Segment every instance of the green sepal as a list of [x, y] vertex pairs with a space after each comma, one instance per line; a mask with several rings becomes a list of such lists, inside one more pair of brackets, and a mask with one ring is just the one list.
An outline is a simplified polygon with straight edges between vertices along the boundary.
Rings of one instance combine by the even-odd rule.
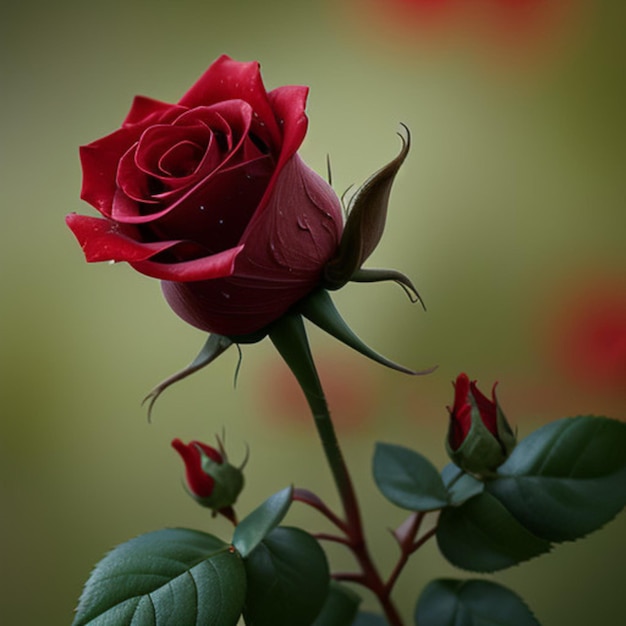
[[414, 511], [430, 511], [440, 509], [448, 505], [448, 493], [439, 472], [430, 461], [420, 454], [408, 448], [391, 444], [377, 443], [373, 461], [373, 472], [375, 481], [379, 489], [388, 500], [402, 508]]
[[173, 384], [185, 378], [211, 363], [229, 347], [233, 344], [233, 341], [227, 337], [216, 334], [210, 334], [203, 347], [194, 360], [185, 368], [166, 379], [154, 388], [143, 400], [142, 404], [148, 402], [148, 418], [150, 421], [152, 411], [154, 404], [163, 391]]
[[486, 483], [486, 489], [494, 496], [527, 528], [535, 534], [550, 541], [559, 542], [577, 539], [603, 526], [622, 510], [626, 504], [626, 423], [603, 417], [580, 416], [557, 420], [540, 428], [521, 440], [506, 462], [498, 468], [496, 477]]
[[517, 444], [517, 434], [511, 427], [499, 403], [496, 398], [496, 408], [497, 420], [496, 425], [499, 439], [502, 445], [505, 454], [507, 458], [510, 456]]
[[246, 590], [246, 574], [243, 561], [230, 545], [211, 535], [195, 530], [176, 528], [156, 531], [139, 536], [115, 548], [96, 565], [83, 590], [72, 626], [107, 626], [113, 624], [218, 624], [222, 626], [236, 626], [242, 611]]
[[471, 409], [471, 424], [468, 432], [460, 446], [455, 451], [450, 444], [450, 432], [445, 440], [446, 450], [451, 460], [465, 471], [480, 477], [492, 476], [497, 468], [506, 460], [516, 445], [516, 438], [505, 417], [499, 405], [496, 400], [496, 436], [488, 429], [484, 422], [473, 394], [469, 392], [468, 399]]
[[280, 527], [273, 530], [244, 560], [248, 585], [243, 613], [246, 624], [257, 626], [302, 626], [312, 624], [321, 610], [328, 595], [330, 576], [329, 568], [325, 554], [316, 539], [301, 529], [288, 527]]
[[410, 146], [410, 133], [407, 127], [403, 126], [407, 136], [399, 135], [402, 142], [401, 150], [397, 157], [370, 177], [357, 191], [351, 200], [348, 209], [348, 216], [336, 255], [328, 262], [324, 269], [324, 287], [333, 290], [343, 287], [352, 277], [377, 246], [382, 236], [385, 225], [389, 198], [393, 182], [398, 171], [407, 156]]
[[382, 365], [404, 373], [414, 375], [431, 373], [435, 368], [419, 371], [411, 370], [390, 360], [371, 349], [351, 330], [336, 308], [328, 292], [322, 289], [314, 292], [299, 303], [298, 310], [302, 315], [321, 329], [356, 351]]
[[493, 572], [507, 568], [547, 552], [552, 548], [550, 542], [536, 536], [519, 523], [504, 506], [493, 496], [486, 491], [469, 499], [457, 507], [446, 507], [440, 514], [436, 535], [439, 548], [444, 557], [452, 564], [462, 569], [485, 573]]
[[429, 583], [421, 593], [416, 607], [414, 625], [419, 626], [469, 626], [473, 625], [524, 626], [541, 626], [523, 600], [515, 593], [502, 585], [486, 580], [437, 579]]
[[382, 268], [360, 268], [354, 272], [350, 279], [351, 282], [366, 283], [389, 281], [393, 281], [400, 285], [413, 303], [419, 302], [425, 310], [426, 308], [422, 299], [412, 281], [404, 274], [397, 270]]
[[321, 611], [311, 626], [352, 626], [354, 620], [361, 602], [361, 598], [354, 590], [331, 579], [327, 597]]
[[244, 486], [244, 476], [242, 470], [230, 464], [226, 457], [221, 464], [213, 460], [206, 454], [202, 448], [198, 446], [201, 458], [202, 471], [214, 479], [213, 490], [208, 498], [200, 498], [188, 490], [189, 494], [202, 505], [210, 508], [216, 511], [234, 505]]
[[240, 522], [235, 529], [232, 543], [244, 559], [247, 557], [284, 518], [292, 502], [293, 488], [290, 486], [272, 495]]

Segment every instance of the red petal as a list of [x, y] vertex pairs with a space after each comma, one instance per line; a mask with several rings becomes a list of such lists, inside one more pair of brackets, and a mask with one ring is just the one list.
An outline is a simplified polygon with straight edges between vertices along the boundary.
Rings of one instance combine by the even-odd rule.
[[471, 427], [471, 408], [468, 402], [468, 398], [470, 387], [470, 382], [468, 376], [464, 373], [460, 373], [454, 384], [455, 393], [454, 402], [452, 409], [448, 408], [450, 412], [450, 420], [449, 443], [453, 450], [456, 450], [463, 442]]
[[244, 63], [235, 61], [224, 54], [214, 62], [183, 97], [178, 104], [191, 108], [199, 106], [204, 106], [227, 100], [239, 99], [249, 103], [265, 126], [271, 137], [274, 146], [280, 146], [280, 132], [261, 77], [258, 62], [252, 62]]
[[305, 109], [309, 88], [305, 86], [285, 86], [273, 90], [269, 94], [269, 99], [283, 134], [281, 152], [278, 165], [279, 168], [298, 150], [304, 139], [308, 125], [308, 119], [305, 114]]
[[124, 121], [123, 126], [135, 125], [144, 122], [148, 118], [152, 116], [157, 116], [172, 110], [181, 109], [176, 105], [167, 103], [143, 96], [136, 96], [133, 101], [131, 108]]
[[192, 446], [200, 447], [205, 454], [213, 461], [220, 464], [224, 462], [221, 454], [216, 449], [201, 442], [197, 441], [191, 441], [189, 445]]
[[80, 148], [80, 157], [83, 175], [81, 198], [89, 203], [106, 216], [110, 215], [112, 203], [116, 188], [116, 178], [118, 165], [121, 158], [137, 140], [139, 136], [139, 130], [123, 128], [113, 133]]
[[88, 262], [117, 261], [140, 262], [176, 245], [179, 241], [167, 241], [151, 243], [141, 243], [122, 233], [118, 224], [109, 220], [74, 214], [66, 216], [66, 222], [81, 246]]
[[342, 216], [339, 200], [327, 184], [295, 156], [284, 169], [264, 213], [254, 217], [241, 240], [245, 247], [235, 264], [233, 277], [217, 281], [177, 283], [167, 281], [163, 285], [164, 295], [172, 308], [181, 318], [200, 329], [228, 336], [253, 333], [283, 315], [287, 309], [319, 285], [322, 268], [336, 249], [340, 236]]
[[241, 245], [213, 255], [190, 261], [168, 264], [149, 261], [132, 262], [131, 266], [142, 274], [165, 281], [189, 282], [210, 280], [229, 276], [233, 273], [235, 260], [245, 246]]
[[185, 464], [187, 483], [190, 490], [195, 496], [202, 498], [208, 498], [211, 494], [215, 483], [214, 479], [202, 470], [200, 451], [193, 444], [193, 442], [188, 445], [184, 444], [180, 439], [174, 439], [171, 444], [174, 449], [178, 452]]

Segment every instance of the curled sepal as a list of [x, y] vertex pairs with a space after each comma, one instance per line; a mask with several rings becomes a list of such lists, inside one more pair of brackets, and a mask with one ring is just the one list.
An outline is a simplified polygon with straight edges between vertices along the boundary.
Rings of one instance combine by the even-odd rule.
[[403, 125], [407, 137], [399, 134], [402, 141], [402, 148], [397, 157], [370, 177], [358, 190], [351, 200], [348, 209], [348, 216], [342, 237], [335, 255], [327, 264], [324, 270], [324, 286], [329, 289], [339, 289], [346, 284], [378, 245], [383, 233], [386, 220], [388, 203], [392, 185], [397, 172], [407, 156], [410, 146], [410, 133], [408, 128]]
[[144, 399], [141, 404], [148, 402], [148, 418], [150, 421], [152, 411], [154, 404], [163, 391], [173, 384], [183, 379], [199, 370], [212, 362], [226, 350], [234, 341], [224, 336], [216, 334], [211, 334], [201, 350], [194, 360], [185, 368], [164, 380], [151, 391]]
[[350, 328], [338, 312], [330, 296], [326, 290], [318, 290], [299, 303], [299, 312], [310, 321], [326, 332], [363, 355], [385, 366], [401, 372], [413, 375], [431, 373], [435, 368], [419, 371], [415, 371], [394, 362], [379, 354], [364, 343]]
[[419, 302], [426, 311], [426, 307], [422, 299], [412, 281], [404, 274], [395, 269], [377, 268], [372, 268], [368, 269], [362, 268], [355, 271], [349, 280], [352, 282], [358, 282], [365, 283], [372, 282], [393, 281], [401, 286], [413, 304]]

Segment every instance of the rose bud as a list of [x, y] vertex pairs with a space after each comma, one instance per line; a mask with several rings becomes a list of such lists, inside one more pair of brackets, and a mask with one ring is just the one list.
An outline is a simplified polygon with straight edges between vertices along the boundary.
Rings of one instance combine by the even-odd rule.
[[186, 486], [190, 495], [200, 504], [222, 514], [232, 521], [236, 520], [232, 508], [244, 485], [243, 468], [237, 468], [228, 463], [226, 455], [220, 443], [220, 451], [196, 440], [185, 445], [180, 439], [174, 439], [170, 445], [179, 453], [185, 464], [186, 474]]
[[491, 401], [476, 387], [476, 381], [470, 381], [467, 374], [461, 373], [454, 384], [455, 390], [454, 404], [452, 408], [448, 407], [450, 418], [449, 428], [446, 443], [447, 452], [453, 462], [467, 472], [480, 476], [491, 474], [508, 458], [516, 443], [516, 438], [497, 401], [495, 391], [497, 383], [493, 387]]
[[304, 111], [309, 88], [302, 86], [285, 86], [266, 92], [257, 63], [241, 63], [222, 55], [175, 105], [138, 96], [120, 129], [80, 149], [83, 173], [82, 198], [98, 210], [102, 217], [68, 215], [67, 222], [82, 247], [88, 261], [125, 261], [140, 273], [162, 280], [163, 294], [174, 311], [187, 322], [203, 330], [229, 337], [254, 334], [283, 315], [290, 307], [320, 285], [324, 266], [337, 250], [343, 227], [341, 203], [329, 185], [303, 163], [296, 153], [304, 139], [308, 121]]

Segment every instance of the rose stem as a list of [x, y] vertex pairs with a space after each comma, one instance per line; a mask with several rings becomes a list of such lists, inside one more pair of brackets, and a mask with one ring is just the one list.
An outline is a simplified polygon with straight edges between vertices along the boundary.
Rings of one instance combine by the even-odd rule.
[[286, 315], [270, 334], [270, 338], [296, 376], [309, 404], [323, 449], [341, 499], [346, 518], [347, 526], [346, 533], [349, 540], [349, 545], [363, 572], [362, 583], [377, 596], [390, 626], [404, 626], [401, 618], [379, 573], [371, 558], [365, 540], [359, 505], [348, 468], [345, 462], [334, 427], [323, 390], [312, 356], [302, 318], [298, 315]]

